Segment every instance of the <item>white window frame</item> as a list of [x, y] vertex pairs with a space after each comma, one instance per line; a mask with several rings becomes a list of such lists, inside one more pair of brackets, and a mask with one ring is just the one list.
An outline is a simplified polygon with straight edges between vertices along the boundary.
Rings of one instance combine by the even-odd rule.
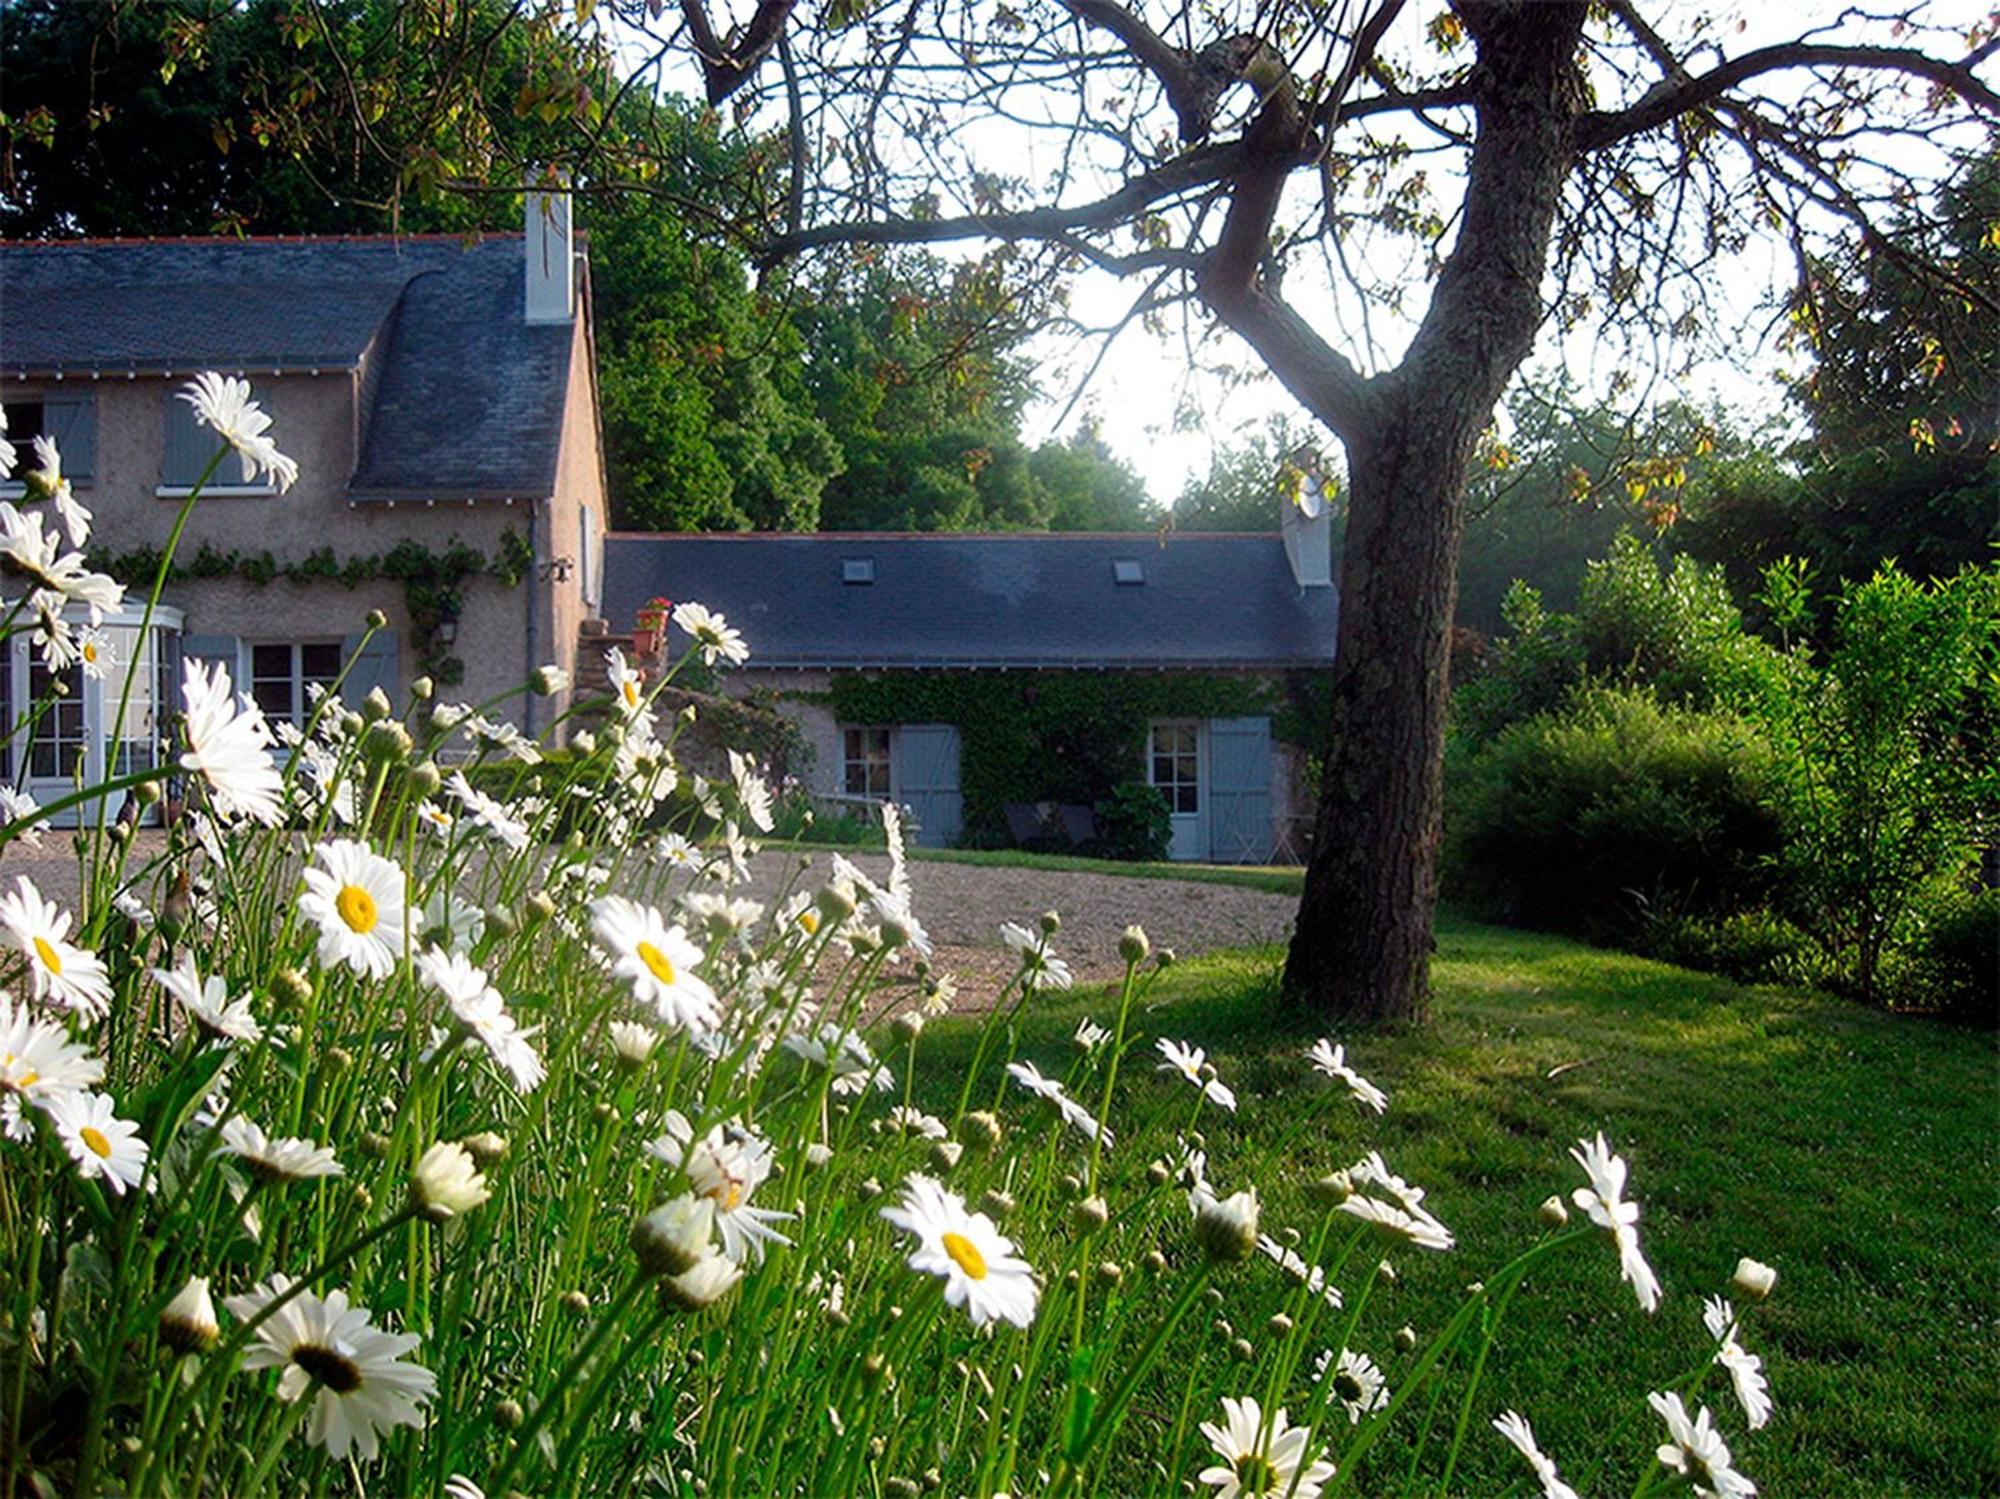
[[[311, 707], [307, 697], [307, 686], [318, 682], [330, 691], [338, 676], [344, 653], [344, 643], [337, 638], [330, 640], [277, 641], [244, 641], [240, 648], [245, 658], [245, 678], [253, 702], [261, 703], [257, 691], [260, 684], [287, 683], [292, 705], [288, 716], [265, 711], [267, 719], [286, 718], [296, 726], [303, 727], [310, 715]], [[332, 676], [307, 675], [303, 668], [303, 650], [309, 647], [329, 647], [334, 651], [336, 666]], [[281, 648], [289, 651], [289, 674], [283, 678], [259, 673], [256, 668], [256, 651]]]
[[[841, 769], [840, 792], [843, 796], [892, 801], [896, 795], [896, 732], [894, 726], [841, 724]], [[882, 754], [879, 762], [887, 783], [880, 792], [865, 787], [872, 769], [878, 762], [868, 753], [865, 739], [862, 758], [851, 757], [849, 735], [881, 735]], [[851, 772], [856, 769], [863, 770], [864, 790], [851, 790]]]
[[[1201, 725], [1199, 720], [1155, 720], [1148, 725], [1146, 781], [1166, 797], [1172, 816], [1202, 816], [1206, 809]], [[1190, 738], [1187, 751], [1171, 751], [1164, 757], [1174, 761], [1173, 778], [1165, 783], [1157, 779], [1157, 761], [1163, 757], [1157, 748], [1157, 737], [1163, 730], [1184, 733]], [[1185, 811], [1180, 808], [1177, 792], [1183, 785], [1193, 789], [1195, 806]], [[1185, 780], [1180, 776], [1180, 763], [1184, 758], [1192, 765], [1192, 775]]]

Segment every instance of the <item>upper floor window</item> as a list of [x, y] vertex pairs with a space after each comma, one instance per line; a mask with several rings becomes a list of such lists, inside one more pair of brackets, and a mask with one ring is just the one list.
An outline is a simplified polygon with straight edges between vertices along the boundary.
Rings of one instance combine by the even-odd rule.
[[[47, 436], [57, 444], [63, 473], [75, 488], [89, 487], [94, 479], [95, 439], [95, 401], [93, 395], [52, 392], [12, 397], [4, 402], [8, 439], [18, 450], [16, 473], [35, 464], [31, 446], [36, 436]], [[8, 492], [16, 492], [18, 479], [7, 485]]]
[[250, 645], [252, 696], [268, 718], [303, 724], [312, 706], [311, 685], [329, 688], [341, 672], [343, 647], [339, 641], [294, 643], [257, 643]]
[[[212, 429], [197, 423], [193, 406], [175, 390], [164, 397], [164, 457], [160, 489], [168, 497], [183, 495], [201, 481], [219, 452], [227, 452], [228, 444]], [[203, 493], [231, 492], [254, 495], [276, 494], [275, 487], [260, 480], [244, 483], [241, 463], [232, 454], [216, 464]]]

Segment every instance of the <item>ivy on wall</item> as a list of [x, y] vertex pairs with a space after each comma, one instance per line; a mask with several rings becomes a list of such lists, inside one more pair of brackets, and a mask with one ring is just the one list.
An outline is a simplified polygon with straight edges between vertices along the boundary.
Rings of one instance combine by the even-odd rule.
[[998, 847], [1008, 842], [1004, 807], [1009, 803], [1050, 801], [1094, 805], [1121, 783], [1143, 781], [1147, 722], [1160, 717], [1213, 718], [1270, 715], [1275, 737], [1293, 743], [1313, 743], [1315, 677], [1304, 673], [1285, 677], [1172, 673], [1023, 671], [1017, 672], [836, 673], [827, 692], [788, 695], [828, 706], [841, 723], [862, 725], [951, 724], [960, 730], [965, 844]]
[[[331, 547], [320, 548], [302, 559], [280, 563], [270, 551], [244, 552], [203, 543], [191, 557], [177, 559], [168, 571], [169, 582], [236, 577], [262, 587], [280, 578], [296, 584], [337, 583], [348, 589], [384, 578], [402, 584], [418, 671], [449, 687], [463, 680], [464, 663], [448, 651], [443, 626], [455, 627], [464, 609], [464, 585], [475, 576], [490, 576], [509, 589], [524, 581], [533, 562], [529, 540], [509, 527], [492, 557], [456, 539], [439, 552], [407, 538], [386, 552], [338, 558]], [[118, 578], [151, 579], [159, 573], [165, 554], [158, 548], [143, 547], [125, 553], [93, 552], [90, 566]]]

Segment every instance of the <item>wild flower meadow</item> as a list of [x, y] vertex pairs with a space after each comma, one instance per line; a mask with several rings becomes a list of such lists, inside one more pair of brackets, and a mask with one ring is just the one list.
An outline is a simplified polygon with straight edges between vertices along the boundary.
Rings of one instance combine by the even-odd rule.
[[[1125, 977], [1055, 1074], [1016, 1054], [1016, 1017], [1070, 978], [1054, 913], [1002, 929], [1019, 966], [983, 1015], [947, 1021], [955, 985], [934, 971], [890, 808], [886, 881], [845, 861], [793, 861], [775, 901], [738, 894], [773, 817], [757, 768], [736, 754], [708, 780], [675, 761], [684, 719], [655, 711], [659, 689], [613, 653], [610, 698], [558, 728], [573, 749], [557, 779], [526, 776], [543, 752], [485, 704], [320, 698], [303, 730], [269, 723], [221, 667], [186, 663], [180, 716], [156, 763], [42, 806], [10, 790], [0, 847], [41, 844], [56, 813], [76, 814], [80, 899], [68, 910], [21, 875], [0, 896], [0, 1455], [5, 1494], [812, 1495], [1449, 1492], [1469, 1443], [1511, 1445], [1521, 1493], [1654, 1492], [1754, 1495], [1734, 1452], [1772, 1410], [1747, 1314], [1773, 1290], [1774, 1272], [1746, 1260], [1669, 1389], [1631, 1392], [1631, 1420], [1594, 1451], [1542, 1452], [1530, 1422], [1562, 1390], [1490, 1390], [1487, 1362], [1516, 1289], [1560, 1254], [1614, 1256], [1631, 1296], [1584, 1314], [1641, 1319], [1661, 1303], [1625, 1163], [1601, 1134], [1550, 1167], [1572, 1190], [1522, 1210], [1519, 1244], [1460, 1245], [1438, 1203], [1370, 1148], [1370, 1122], [1395, 1105], [1340, 1043], [1301, 1044], [1285, 1090], [1289, 1134], [1212, 1150], [1203, 1126], [1238, 1105], [1196, 1038], [1146, 1034], [1144, 996], [1161, 964], [1136, 926], [1119, 944]], [[39, 438], [21, 506], [0, 501], [8, 634], [26, 631], [52, 672], [97, 666], [96, 621], [125, 591], [83, 563], [90, 521]], [[1466, 1254], [1468, 1295], [1444, 1326], [1397, 1329], [1370, 1302], [1399, 1257]], [[283, 486], [297, 474], [240, 382], [205, 375], [185, 397], [238, 461]], [[1274, 1223], [1259, 1205], [1308, 1139], [1348, 1141], [1354, 1165], [1313, 1182], [1299, 1220]], [[955, 1097], [916, 1095], [927, 1023], [977, 1030]], [[690, 661], [742, 660], [747, 646], [723, 618], [688, 603], [674, 612]], [[112, 811], [156, 805], [171, 785], [188, 806], [153, 854]], [[1191, 1327], [1225, 1330], [1230, 1358], [1187, 1357]], [[1408, 1465], [1369, 1462], [1393, 1425]], [[552, 670], [521, 690], [561, 690]]]

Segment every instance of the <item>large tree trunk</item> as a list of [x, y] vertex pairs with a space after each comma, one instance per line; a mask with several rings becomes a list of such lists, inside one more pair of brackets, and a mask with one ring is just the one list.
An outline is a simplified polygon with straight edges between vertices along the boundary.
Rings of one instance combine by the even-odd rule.
[[1528, 352], [1543, 315], [1541, 283], [1556, 208], [1574, 157], [1573, 127], [1584, 100], [1576, 58], [1583, 6], [1525, 0], [1459, 0], [1456, 9], [1479, 47], [1477, 133], [1457, 243], [1440, 274], [1430, 309], [1401, 367], [1372, 381], [1361, 400], [1312, 399], [1311, 372], [1298, 362], [1294, 393], [1331, 420], [1348, 448], [1351, 491], [1331, 712], [1312, 856], [1283, 980], [1286, 1000], [1327, 1019], [1365, 1023], [1419, 1023], [1426, 1019], [1441, 812], [1448, 653], [1467, 464], [1507, 382]]

